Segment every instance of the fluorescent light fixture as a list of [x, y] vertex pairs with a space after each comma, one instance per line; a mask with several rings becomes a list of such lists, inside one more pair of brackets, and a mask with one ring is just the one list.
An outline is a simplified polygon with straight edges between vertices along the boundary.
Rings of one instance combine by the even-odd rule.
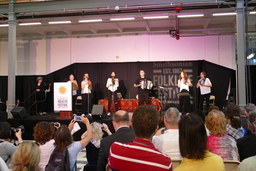
[[132, 17], [130, 18], [113, 18], [109, 20], [113, 21], [117, 21], [128, 20], [134, 20], [136, 18]]
[[36, 22], [32, 23], [19, 23], [20, 26], [29, 25], [41, 25], [41, 22]]
[[48, 24], [67, 24], [72, 22], [70, 21], [51, 21], [53, 22], [48, 22]]
[[246, 59], [250, 59], [254, 58], [255, 54], [256, 53], [252, 53], [246, 57], [248, 58]]
[[169, 16], [146, 16], [148, 17], [143, 17], [143, 19], [162, 19], [169, 18]]
[[256, 14], [256, 11], [252, 11], [248, 14]]
[[101, 22], [103, 20], [101, 19], [94, 19], [90, 20], [79, 20], [78, 22], [82, 23], [85, 22]]
[[0, 27], [8, 27], [10, 25], [8, 24], [0, 24]]
[[234, 12], [230, 12], [232, 13], [214, 13], [213, 16], [225, 16], [232, 15], [236, 15], [236, 13]]
[[179, 18], [183, 18], [196, 17], [203, 17], [205, 15], [203, 14], [193, 14], [191, 15], [180, 15], [176, 16]]

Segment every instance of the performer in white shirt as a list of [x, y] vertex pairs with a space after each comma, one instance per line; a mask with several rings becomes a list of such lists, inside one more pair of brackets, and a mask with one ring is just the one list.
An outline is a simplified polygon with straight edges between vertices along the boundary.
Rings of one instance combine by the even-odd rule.
[[[112, 114], [118, 110], [117, 99], [117, 89], [119, 86], [119, 81], [117, 77], [116, 79], [116, 73], [114, 72], [112, 72], [111, 75], [110, 79], [109, 77], [106, 84], [106, 88], [108, 89], [108, 115], [111, 114]], [[113, 97], [114, 106], [112, 103], [112, 95]], [[112, 107], [115, 106], [115, 109]]]
[[187, 73], [184, 71], [182, 71], [180, 77], [178, 81], [178, 87], [180, 88], [179, 99], [180, 108], [179, 111], [183, 113], [187, 113], [191, 112], [190, 109], [190, 100], [189, 87], [192, 87], [193, 86], [189, 78], [188, 77]]
[[197, 88], [201, 87], [200, 88], [200, 96], [199, 109], [202, 110], [203, 110], [203, 102], [205, 98], [206, 102], [206, 107], [207, 107], [206, 111], [208, 112], [209, 106], [209, 101], [211, 92], [211, 88], [212, 86], [211, 82], [209, 78], [207, 78], [207, 75], [205, 71], [202, 71], [200, 74], [200, 78], [197, 83]]
[[85, 73], [83, 79], [83, 81], [81, 83], [81, 87], [82, 103], [82, 113], [85, 114], [89, 114], [90, 110], [91, 93], [92, 87], [92, 83], [89, 79], [89, 77], [88, 73]]

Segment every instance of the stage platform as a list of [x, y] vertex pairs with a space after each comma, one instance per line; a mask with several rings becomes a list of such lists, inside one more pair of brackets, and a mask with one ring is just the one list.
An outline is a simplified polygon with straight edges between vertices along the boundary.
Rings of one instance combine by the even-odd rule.
[[[43, 116], [37, 115], [33, 115], [23, 119], [19, 118], [17, 118], [7, 119], [7, 123], [8, 121], [12, 126], [13, 127], [17, 127], [21, 125], [24, 125], [25, 129], [25, 131], [22, 136], [23, 140], [33, 140], [33, 127], [38, 123], [42, 121], [51, 122], [60, 122], [58, 123], [67, 125], [69, 124], [71, 120], [67, 119], [55, 119], [60, 115], [57, 113], [50, 113], [52, 114], [41, 115]], [[112, 123], [112, 117], [110, 116], [104, 119], [94, 119], [90, 116], [87, 116], [90, 122], [91, 123], [95, 121], [96, 122], [103, 123], [107, 124], [109, 128], [112, 133], [114, 132], [114, 129]], [[73, 136], [75, 141], [77, 141], [81, 139], [81, 135], [86, 131], [86, 127], [83, 123], [79, 123], [81, 130], [77, 131]]]

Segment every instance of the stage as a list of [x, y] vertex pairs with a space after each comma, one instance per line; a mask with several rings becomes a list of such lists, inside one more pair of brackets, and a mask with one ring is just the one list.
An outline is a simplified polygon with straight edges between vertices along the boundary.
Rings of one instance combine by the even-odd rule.
[[[8, 121], [12, 126], [13, 127], [17, 128], [18, 126], [22, 125], [25, 127], [25, 131], [22, 136], [23, 140], [33, 140], [33, 127], [38, 123], [42, 121], [51, 122], [58, 122], [61, 124], [69, 125], [70, 121], [69, 119], [57, 119], [55, 118], [59, 116], [59, 113], [50, 113], [52, 114], [41, 115], [43, 116], [37, 115], [35, 115], [29, 116], [23, 119], [19, 118], [17, 118], [7, 119], [7, 123]], [[109, 128], [112, 133], [114, 132], [114, 129], [112, 123], [112, 118], [111, 116], [107, 116], [107, 118], [103, 119], [94, 119], [90, 116], [88, 116], [90, 123], [94, 122], [94, 121], [107, 124]], [[86, 131], [86, 127], [83, 123], [79, 123], [81, 129], [74, 134], [73, 136], [75, 141], [79, 141], [82, 134]]]

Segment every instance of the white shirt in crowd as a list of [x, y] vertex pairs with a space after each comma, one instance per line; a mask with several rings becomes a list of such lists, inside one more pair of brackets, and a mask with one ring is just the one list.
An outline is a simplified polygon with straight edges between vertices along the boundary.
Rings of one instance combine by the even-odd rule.
[[[202, 86], [200, 83], [200, 89], [201, 95], [203, 95], [211, 93], [211, 87]], [[211, 82], [209, 78], [206, 78], [204, 84], [205, 85], [211, 85]]]
[[177, 129], [169, 129], [165, 130], [164, 134], [157, 136], [153, 136], [152, 143], [154, 144], [155, 148], [162, 152], [163, 153], [171, 157], [171, 159], [182, 159], [182, 158], [180, 154], [179, 145], [179, 130]]
[[46, 166], [48, 163], [50, 157], [52, 153], [52, 152], [54, 149], [55, 148], [54, 145], [55, 140], [51, 139], [53, 140], [51, 140], [47, 142], [43, 145], [40, 145], [39, 148], [41, 152], [40, 155], [40, 159], [39, 166], [42, 171], [44, 171]]
[[112, 92], [115, 92], [119, 86], [119, 83], [117, 78], [115, 78], [115, 82], [114, 85], [110, 86], [109, 85], [113, 84], [112, 78], [108, 78], [106, 85], [106, 86], [108, 89], [109, 90]]

